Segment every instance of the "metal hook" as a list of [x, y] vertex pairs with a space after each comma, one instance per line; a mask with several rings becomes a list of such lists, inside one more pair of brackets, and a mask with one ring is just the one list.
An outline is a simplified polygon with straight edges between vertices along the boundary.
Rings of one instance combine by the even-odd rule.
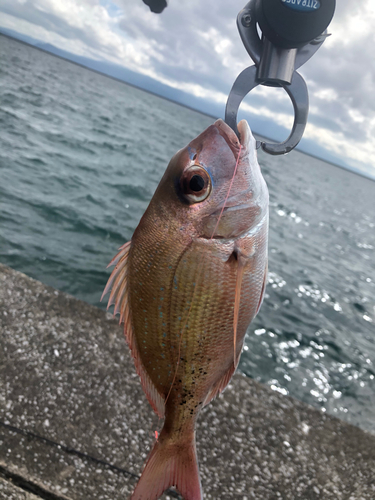
[[[309, 106], [307, 86], [304, 80], [298, 72], [294, 70], [291, 84], [280, 84], [287, 92], [292, 101], [295, 115], [292, 131], [286, 141], [278, 144], [262, 142], [257, 141], [257, 147], [261, 147], [266, 152], [273, 155], [285, 154], [289, 152], [298, 144], [302, 137], [306, 126]], [[235, 81], [228, 98], [225, 113], [225, 122], [239, 135], [237, 127], [237, 117], [239, 106], [246, 95], [260, 83], [257, 79], [257, 74], [258, 68], [254, 65], [243, 70]]]

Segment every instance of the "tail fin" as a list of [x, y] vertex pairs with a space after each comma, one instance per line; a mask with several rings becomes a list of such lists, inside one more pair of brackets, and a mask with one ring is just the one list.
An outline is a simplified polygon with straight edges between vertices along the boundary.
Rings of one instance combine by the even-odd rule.
[[147, 461], [143, 472], [130, 500], [157, 500], [167, 488], [174, 485], [185, 500], [201, 500], [202, 496], [196, 452], [194, 433], [191, 433], [191, 440], [188, 439], [184, 436], [183, 442], [172, 442], [162, 430], [159, 438], [155, 443]]

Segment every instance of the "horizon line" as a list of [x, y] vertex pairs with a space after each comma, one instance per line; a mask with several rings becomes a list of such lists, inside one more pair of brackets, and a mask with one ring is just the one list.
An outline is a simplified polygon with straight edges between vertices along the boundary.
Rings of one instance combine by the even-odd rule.
[[[16, 37], [2, 31], [4, 29], [8, 29], [0, 26], [0, 35], [40, 51], [68, 62], [85, 69], [142, 91], [200, 114], [216, 120], [220, 118], [219, 117], [182, 103], [152, 91], [140, 86], [90, 67], [78, 62], [58, 54]], [[304, 151], [297, 145], [294, 149], [300, 153], [324, 162], [338, 168], [342, 169], [351, 173], [365, 178], [375, 182], [375, 176], [372, 177], [364, 172], [360, 171], [354, 167], [344, 166], [327, 159], [321, 157]], [[134, 71], [124, 67], [125, 69], [134, 73], [139, 74], [172, 89], [173, 88], [153, 78]], [[277, 143], [274, 139], [262, 135], [255, 131], [251, 131], [259, 138]], [[75, 55], [50, 43], [49, 44], [50, 46], [58, 50], [64, 51], [68, 54]], [[77, 55], [76, 57], [85, 57], [90, 60], [95, 61], [97, 60], [84, 56]], [[187, 92], [177, 89], [179, 91], [189, 96]], [[47, 43], [36, 39], [36, 41], [48, 45]], [[20, 34], [23, 36], [34, 39], [33, 37]], [[116, 64], [104, 61], [107, 64]], [[19, 33], [14, 30], [9, 29], [15, 33]]]

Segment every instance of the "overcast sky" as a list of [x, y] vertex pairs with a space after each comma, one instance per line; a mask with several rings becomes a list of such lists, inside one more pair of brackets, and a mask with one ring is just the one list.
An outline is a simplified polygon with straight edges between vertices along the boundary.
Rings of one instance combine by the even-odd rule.
[[[238, 73], [252, 63], [240, 40], [236, 26], [237, 13], [247, 4], [246, 0], [171, 0], [162, 15], [152, 14], [146, 5], [140, 0], [0, 0], [0, 26], [13, 29], [76, 54], [113, 62], [150, 76], [166, 84], [222, 104], [224, 110], [227, 95]], [[313, 58], [300, 69], [308, 85], [310, 101], [310, 116], [304, 136], [342, 158], [346, 163], [375, 176], [375, 0], [337, 0], [335, 16], [329, 28], [330, 36]], [[245, 104], [252, 112], [289, 128], [292, 122], [290, 103], [283, 90], [259, 87], [247, 99]]]

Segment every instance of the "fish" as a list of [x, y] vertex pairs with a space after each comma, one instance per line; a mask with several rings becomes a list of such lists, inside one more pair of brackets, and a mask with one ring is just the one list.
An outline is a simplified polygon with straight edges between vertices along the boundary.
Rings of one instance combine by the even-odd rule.
[[219, 119], [173, 156], [153, 196], [130, 241], [124, 244], [109, 265], [115, 265], [102, 296], [111, 291], [107, 307], [114, 304], [114, 314], [119, 314], [142, 387], [152, 408], [159, 417], [164, 419], [164, 425], [153, 446], [130, 500], [156, 500], [173, 485], [185, 500], [202, 500], [202, 491], [197, 459], [195, 436], [195, 424], [201, 409], [226, 388], [238, 365], [247, 328], [259, 310], [264, 296], [267, 276], [268, 215], [269, 195], [257, 159], [255, 140], [246, 121], [242, 120], [238, 125], [240, 139], [226, 123]]

